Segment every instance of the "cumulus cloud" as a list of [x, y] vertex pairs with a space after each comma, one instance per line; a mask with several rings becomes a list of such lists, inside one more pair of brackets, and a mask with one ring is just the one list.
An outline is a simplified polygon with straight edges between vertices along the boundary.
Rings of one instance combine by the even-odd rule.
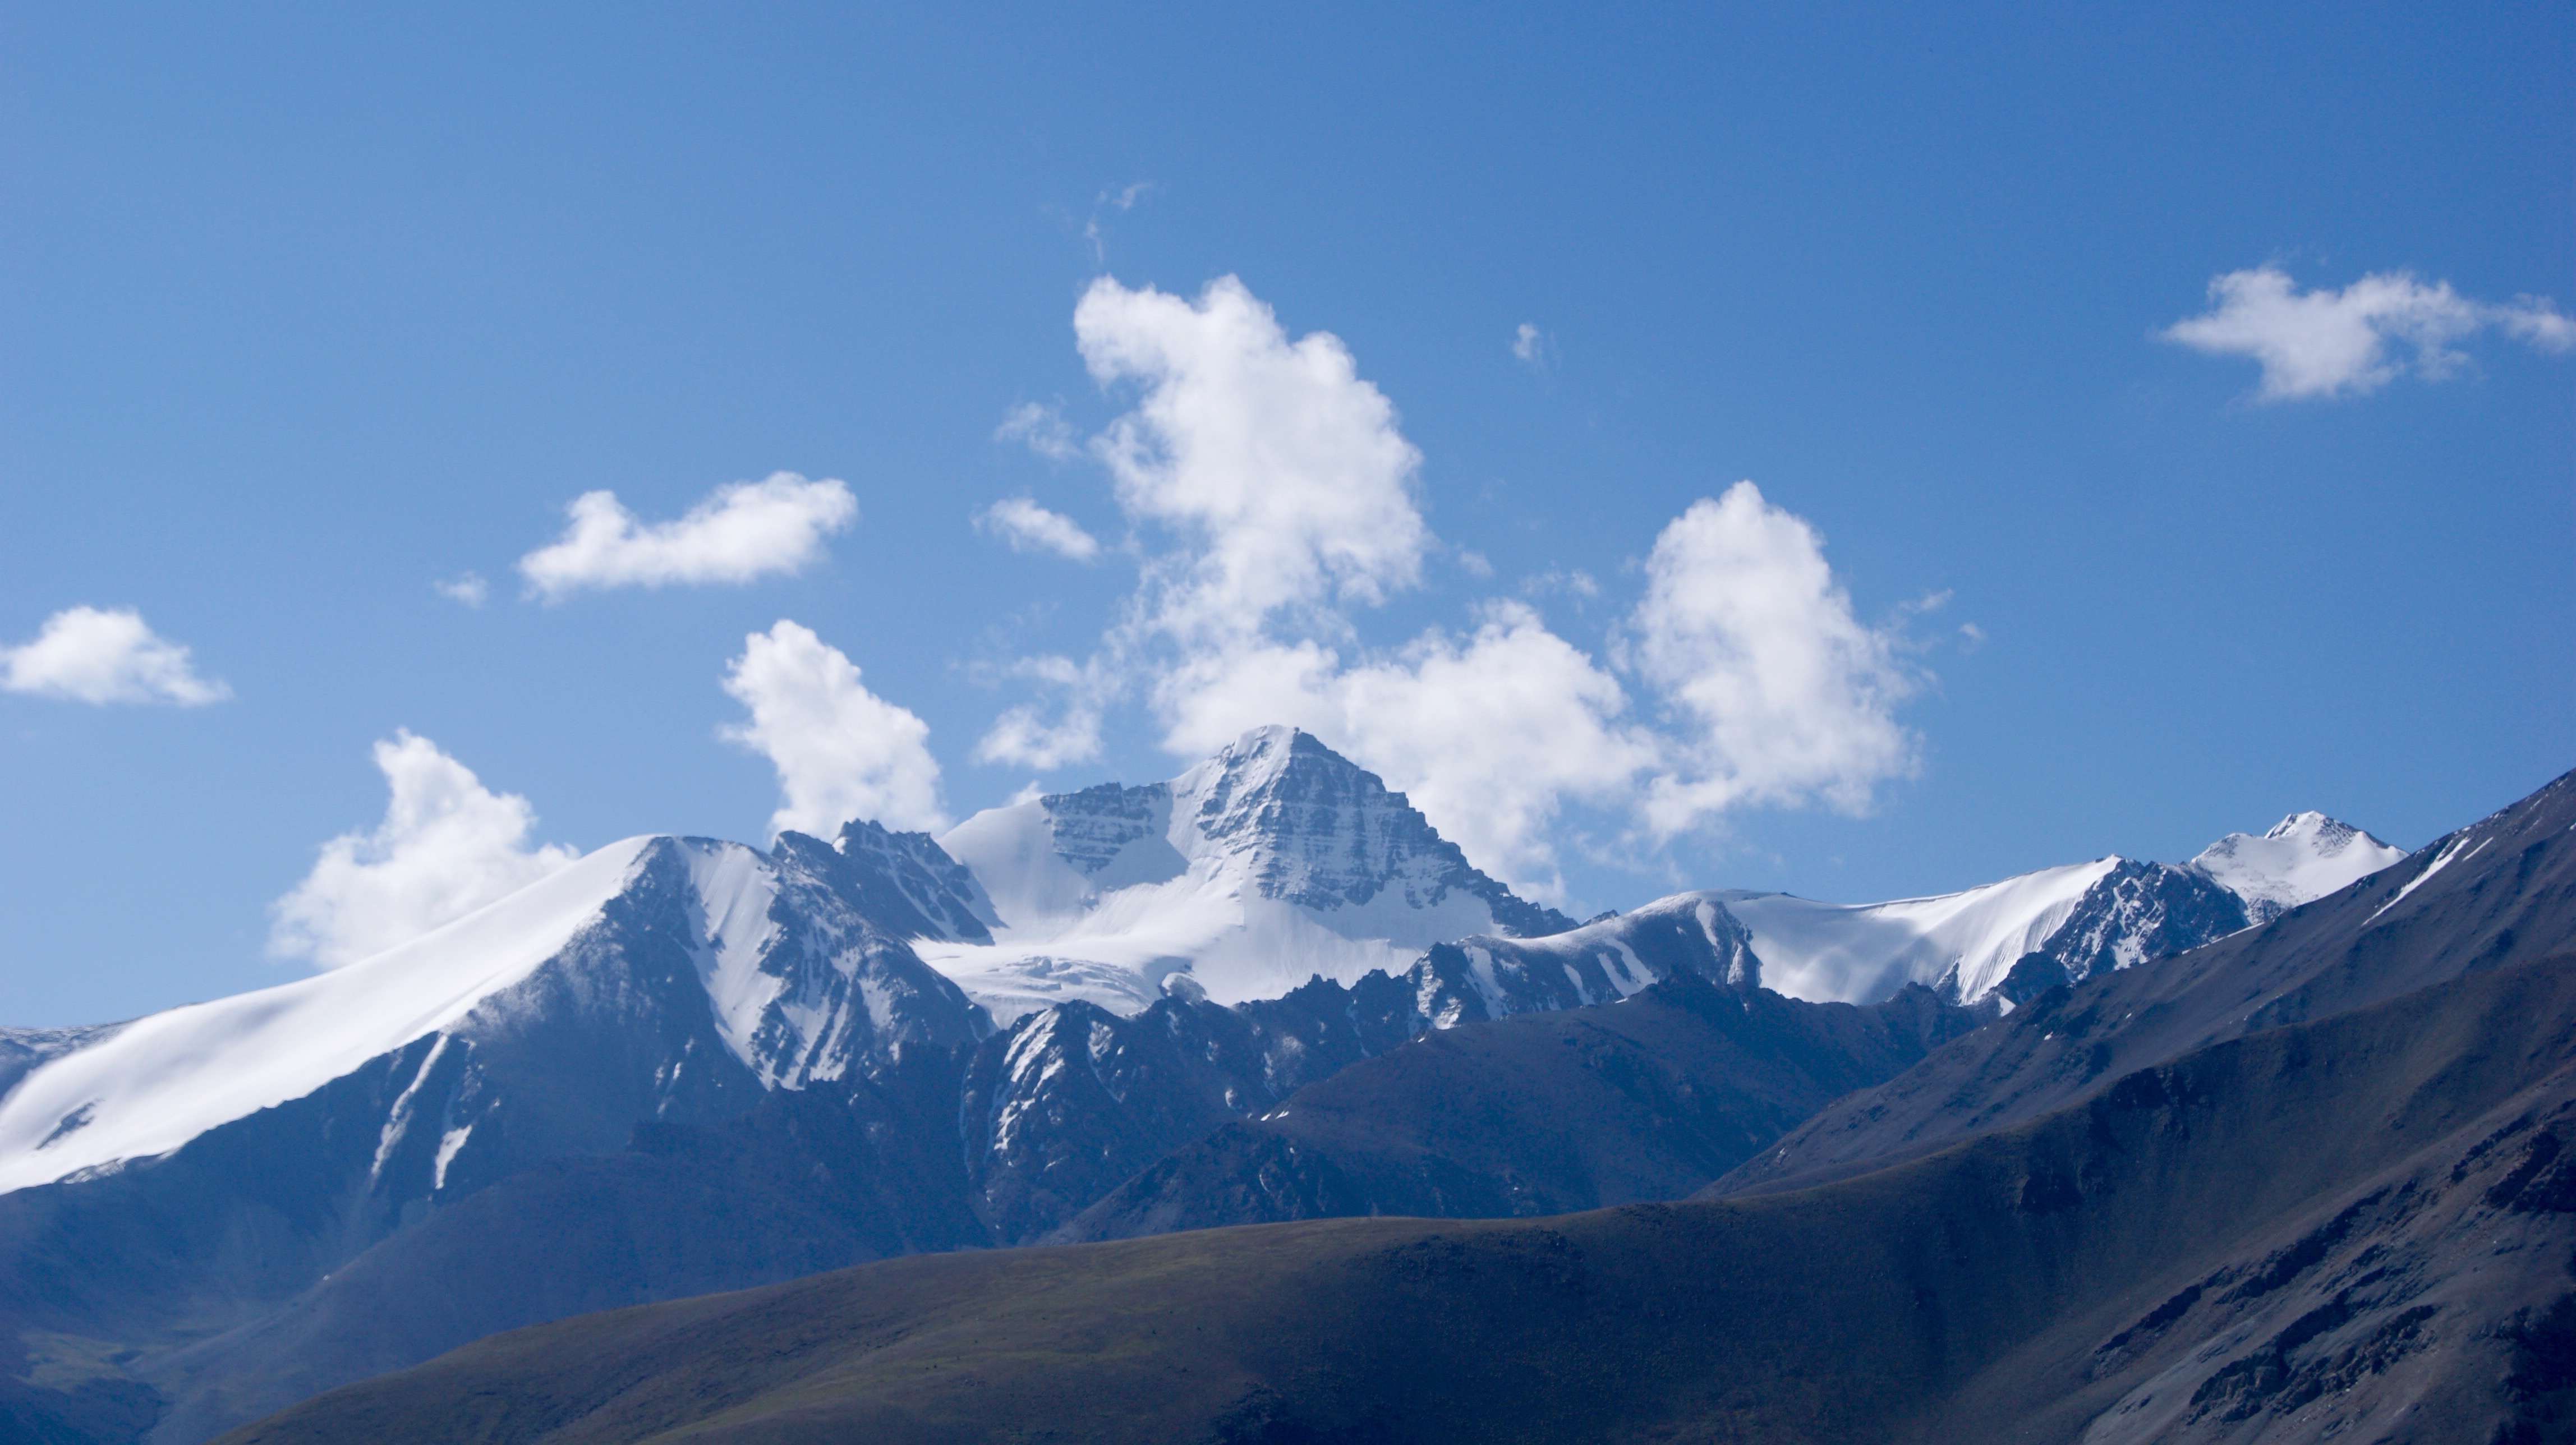
[[1511, 354], [1518, 360], [1535, 368], [1543, 367], [1546, 357], [1546, 346], [1544, 334], [1531, 323], [1522, 323], [1517, 327], [1510, 345]]
[[78, 605], [51, 615], [31, 642], [15, 647], [0, 647], [0, 690], [102, 705], [117, 703], [158, 703], [196, 707], [230, 697], [230, 688], [221, 680], [202, 677], [194, 670], [188, 648], [156, 635], [134, 609], [101, 609]]
[[1865, 808], [1877, 783], [1912, 771], [1913, 737], [1895, 720], [1894, 707], [1916, 687], [1892, 634], [1861, 625], [1824, 559], [1822, 538], [1805, 520], [1767, 503], [1753, 483], [1743, 480], [1716, 499], [1698, 500], [1660, 534], [1646, 564], [1647, 592], [1629, 621], [1628, 653], [1638, 673], [1661, 693], [1678, 723], [1665, 751], [1672, 766], [1651, 784], [1645, 813], [1657, 832], [1669, 835], [1742, 803], [1790, 803], [1814, 796], [1848, 812]]
[[926, 747], [928, 727], [920, 717], [877, 696], [862, 685], [861, 671], [849, 658], [805, 627], [783, 618], [768, 632], [747, 635], [744, 653], [731, 661], [722, 686], [750, 712], [750, 722], [721, 728], [722, 738], [768, 757], [779, 777], [783, 803], [771, 818], [773, 830], [832, 836], [844, 822], [865, 817], [896, 829], [940, 831], [948, 824], [938, 800], [939, 766]]
[[534, 593], [552, 601], [583, 588], [746, 582], [770, 573], [794, 573], [823, 555], [823, 539], [848, 527], [857, 516], [856, 500], [843, 482], [779, 472], [762, 481], [724, 485], [675, 522], [642, 523], [607, 490], [584, 493], [568, 506], [570, 524], [561, 539], [522, 558], [518, 565]]
[[348, 833], [325, 842], [310, 874], [273, 906], [269, 950], [274, 956], [307, 959], [321, 968], [336, 968], [399, 945], [544, 877], [578, 858], [577, 850], [557, 845], [530, 846], [536, 816], [524, 797], [488, 791], [474, 773], [426, 739], [404, 730], [374, 747], [374, 759], [391, 789], [385, 818], [372, 831]]
[[976, 517], [977, 527], [1000, 537], [1017, 552], [1048, 551], [1082, 563], [1094, 560], [1101, 550], [1100, 542], [1071, 519], [1040, 506], [1026, 498], [1010, 498], [997, 502]]
[[[1858, 624], [1812, 530], [1745, 484], [1694, 507], [1667, 529], [1647, 567], [1648, 596], [1624, 625], [1622, 647], [1605, 662], [1551, 630], [1535, 607], [1503, 598], [1482, 603], [1466, 635], [1434, 628], [1395, 648], [1361, 644], [1358, 613], [1416, 584], [1434, 539], [1413, 491], [1420, 457], [1339, 339], [1318, 332], [1292, 341], [1266, 306], [1230, 277], [1190, 300], [1098, 281], [1076, 311], [1077, 340], [1094, 376], [1107, 386], [1135, 385], [1138, 404], [1090, 443], [1146, 548], [1138, 589], [1092, 659], [1029, 658], [1012, 670], [1042, 683], [1053, 702], [1009, 709], [977, 746], [978, 760], [1047, 769], [1096, 757], [1105, 710], [1138, 695], [1161, 722], [1166, 749], [1201, 756], [1255, 725], [1287, 722], [1316, 733], [1404, 791], [1481, 865], [1547, 892], [1556, 863], [1548, 836], [1563, 807], [1579, 802], [1631, 812], [1641, 830], [1663, 838], [1738, 805], [1819, 800], [1850, 809], [1912, 763], [1912, 741], [1890, 712], [1911, 686], [1892, 636]], [[1577, 572], [1536, 588], [1596, 597], [1600, 584]], [[1659, 708], [1651, 717], [1633, 701], [1621, 667]]]
[[2405, 272], [2370, 274], [2339, 291], [2327, 287], [2301, 292], [2285, 270], [2268, 265], [2221, 275], [2210, 282], [2211, 310], [2168, 326], [2160, 335], [2209, 354], [2248, 357], [2263, 367], [2258, 399], [2268, 401], [2368, 393], [2410, 370], [2429, 380], [2455, 373], [2467, 359], [2453, 344], [2492, 326], [2539, 349], [2562, 352], [2576, 345], [2576, 324], [2545, 299], [2525, 296], [2500, 306], [2459, 296], [2447, 281], [2426, 285]]
[[441, 595], [472, 608], [481, 608], [488, 599], [488, 583], [477, 572], [467, 571], [453, 578], [433, 581], [432, 587]]
[[1192, 644], [1250, 635], [1274, 612], [1335, 601], [1368, 604], [1417, 582], [1430, 535], [1410, 490], [1421, 455], [1398, 431], [1393, 405], [1365, 379], [1339, 338], [1319, 332], [1291, 342], [1270, 309], [1229, 276], [1211, 284], [1195, 302], [1103, 278], [1090, 287], [1075, 311], [1076, 340], [1091, 374], [1103, 384], [1141, 383], [1140, 403], [1094, 440], [1093, 449], [1110, 470], [1120, 503], [1134, 519], [1166, 528], [1182, 544], [1150, 570], [1146, 626]]

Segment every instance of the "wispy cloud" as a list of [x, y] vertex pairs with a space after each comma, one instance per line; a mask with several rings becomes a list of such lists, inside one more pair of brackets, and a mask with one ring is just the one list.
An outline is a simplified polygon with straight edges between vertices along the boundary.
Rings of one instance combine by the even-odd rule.
[[232, 696], [226, 683], [196, 673], [187, 647], [157, 636], [135, 610], [76, 606], [55, 613], [43, 623], [36, 638], [18, 647], [0, 647], [0, 690], [100, 705], [157, 703], [184, 706], [206, 705]]
[[1143, 198], [1158, 187], [1152, 181], [1138, 181], [1114, 190], [1104, 190], [1096, 197], [1083, 237], [1093, 246], [1096, 264], [1105, 265], [1105, 247], [1106, 233], [1102, 225], [1102, 212], [1110, 210], [1122, 213], [1132, 211]]
[[1025, 497], [1000, 500], [976, 516], [977, 527], [1001, 538], [1017, 552], [1047, 551], [1082, 563], [1094, 560], [1102, 550], [1100, 542], [1071, 519], [1040, 506]]
[[570, 524], [561, 539], [522, 558], [518, 565], [532, 592], [552, 602], [578, 590], [677, 584], [744, 583], [772, 573], [793, 574], [823, 556], [823, 539], [848, 527], [857, 518], [857, 502], [844, 482], [779, 472], [762, 481], [724, 485], [676, 521], [644, 524], [606, 490], [585, 493], [568, 506]]
[[750, 713], [750, 722], [721, 728], [722, 738], [768, 757], [779, 777], [783, 802], [771, 819], [773, 831], [793, 830], [828, 838], [849, 820], [865, 818], [899, 829], [942, 830], [948, 822], [938, 803], [939, 766], [927, 748], [928, 725], [916, 715], [868, 691], [856, 664], [803, 625], [782, 619], [767, 632], [747, 635], [745, 650], [729, 664], [722, 686]]
[[2206, 353], [2248, 357], [2263, 367], [2257, 400], [2272, 401], [2368, 393], [2409, 371], [2428, 380], [2450, 376], [2467, 361], [2454, 344], [2492, 326], [2542, 351], [2563, 352], [2576, 345], [2576, 325], [2545, 298], [2525, 296], [2500, 306], [2461, 297], [2446, 281], [2426, 285], [2405, 272], [2372, 273], [2340, 291], [2325, 287], [2302, 292], [2283, 269], [2268, 265], [2224, 274], [2210, 282], [2211, 310], [2168, 326], [2159, 335]]
[[1534, 324], [1522, 323], [1517, 327], [1510, 345], [1511, 355], [1534, 369], [1544, 369], [1549, 353], [1547, 338]]
[[452, 578], [436, 580], [431, 585], [439, 594], [471, 608], [482, 608], [488, 599], [489, 591], [487, 581], [476, 572], [467, 571]]
[[375, 744], [374, 760], [390, 787], [386, 816], [373, 830], [346, 833], [325, 843], [310, 874], [272, 906], [271, 954], [334, 969], [397, 946], [517, 890], [576, 860], [579, 851], [559, 845], [531, 846], [536, 816], [525, 797], [488, 791], [474, 774], [427, 739], [399, 729], [395, 737]]
[[1056, 406], [1025, 402], [1012, 407], [994, 433], [996, 441], [1020, 443], [1042, 457], [1060, 462], [1073, 460], [1082, 454], [1073, 430]]

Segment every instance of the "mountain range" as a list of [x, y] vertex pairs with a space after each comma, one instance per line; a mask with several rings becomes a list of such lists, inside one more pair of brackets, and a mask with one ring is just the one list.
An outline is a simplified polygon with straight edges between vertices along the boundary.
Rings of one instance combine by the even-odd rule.
[[[414, 1368], [328, 1393], [226, 1438], [244, 1445], [386, 1437], [487, 1442], [1093, 1439], [1243, 1442], [1448, 1440], [2561, 1441], [2576, 1425], [2576, 825], [2576, 774], [2385, 869], [2210, 946], [2048, 988], [1817, 1116], [1695, 1198], [1532, 1219], [1327, 1218], [1064, 1247], [919, 1255], [743, 1291], [564, 1320], [495, 1337]], [[1457, 1031], [1550, 1030], [1583, 1047], [1573, 1017], [1526, 1016]]]
[[[768, 851], [704, 839], [632, 838], [386, 954], [282, 987], [95, 1029], [0, 1032], [0, 1340], [0, 1418], [42, 1439], [193, 1441], [330, 1387], [401, 1368], [490, 1333], [583, 1312], [775, 1281], [889, 1256], [1352, 1214], [1531, 1217], [1828, 1175], [1942, 1135], [1919, 1120], [1904, 1139], [1822, 1144], [1821, 1122], [1960, 1062], [1975, 1041], [2020, 1036], [2069, 989], [2165, 972], [2152, 961], [2297, 932], [2310, 904], [2408, 856], [2331, 819], [2297, 814], [2260, 839], [2234, 834], [2182, 866], [2104, 858], [1941, 897], [1850, 907], [1740, 891], [1687, 893], [1580, 926], [1476, 870], [1404, 798], [1301, 732], [1263, 728], [1171, 782], [1055, 795], [977, 815], [938, 839], [853, 822], [833, 841], [784, 833]], [[2071, 1099], [2018, 1086], [2036, 1109]]]

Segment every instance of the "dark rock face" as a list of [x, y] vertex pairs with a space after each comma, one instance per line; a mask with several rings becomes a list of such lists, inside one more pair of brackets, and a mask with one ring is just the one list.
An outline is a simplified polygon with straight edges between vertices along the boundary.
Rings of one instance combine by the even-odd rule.
[[1172, 794], [1168, 783], [1128, 786], [1105, 782], [1077, 792], [1044, 796], [1043, 802], [1056, 855], [1086, 874], [1096, 875], [1130, 844], [1162, 833], [1168, 825]]
[[812, 857], [810, 866], [834, 878], [859, 912], [884, 932], [898, 938], [931, 937], [954, 941], [990, 943], [990, 926], [998, 921], [982, 886], [926, 833], [890, 831], [869, 820], [846, 824], [834, 850], [811, 849], [812, 840], [793, 832], [781, 836], [780, 849], [793, 849], [801, 859], [821, 850], [837, 852], [838, 861]]
[[2248, 927], [2251, 923], [2243, 901], [2199, 872], [2170, 865], [2124, 860], [2089, 890], [2063, 924], [2037, 950], [2060, 963], [2071, 982], [2188, 951]]

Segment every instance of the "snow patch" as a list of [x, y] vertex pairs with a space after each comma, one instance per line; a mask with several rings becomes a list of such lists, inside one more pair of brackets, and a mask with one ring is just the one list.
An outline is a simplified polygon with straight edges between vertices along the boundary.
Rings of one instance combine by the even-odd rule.
[[2490, 839], [2480, 838], [2465, 853], [2461, 851], [2470, 841], [2464, 836], [2453, 841], [2441, 851], [2425, 869], [2410, 880], [2363, 922], [2366, 927], [2410, 895], [2455, 860], [2464, 860], [2482, 849]]
[[474, 1125], [470, 1124], [448, 1130], [443, 1134], [435, 1159], [433, 1177], [433, 1192], [444, 1189], [448, 1169], [470, 1136]]

